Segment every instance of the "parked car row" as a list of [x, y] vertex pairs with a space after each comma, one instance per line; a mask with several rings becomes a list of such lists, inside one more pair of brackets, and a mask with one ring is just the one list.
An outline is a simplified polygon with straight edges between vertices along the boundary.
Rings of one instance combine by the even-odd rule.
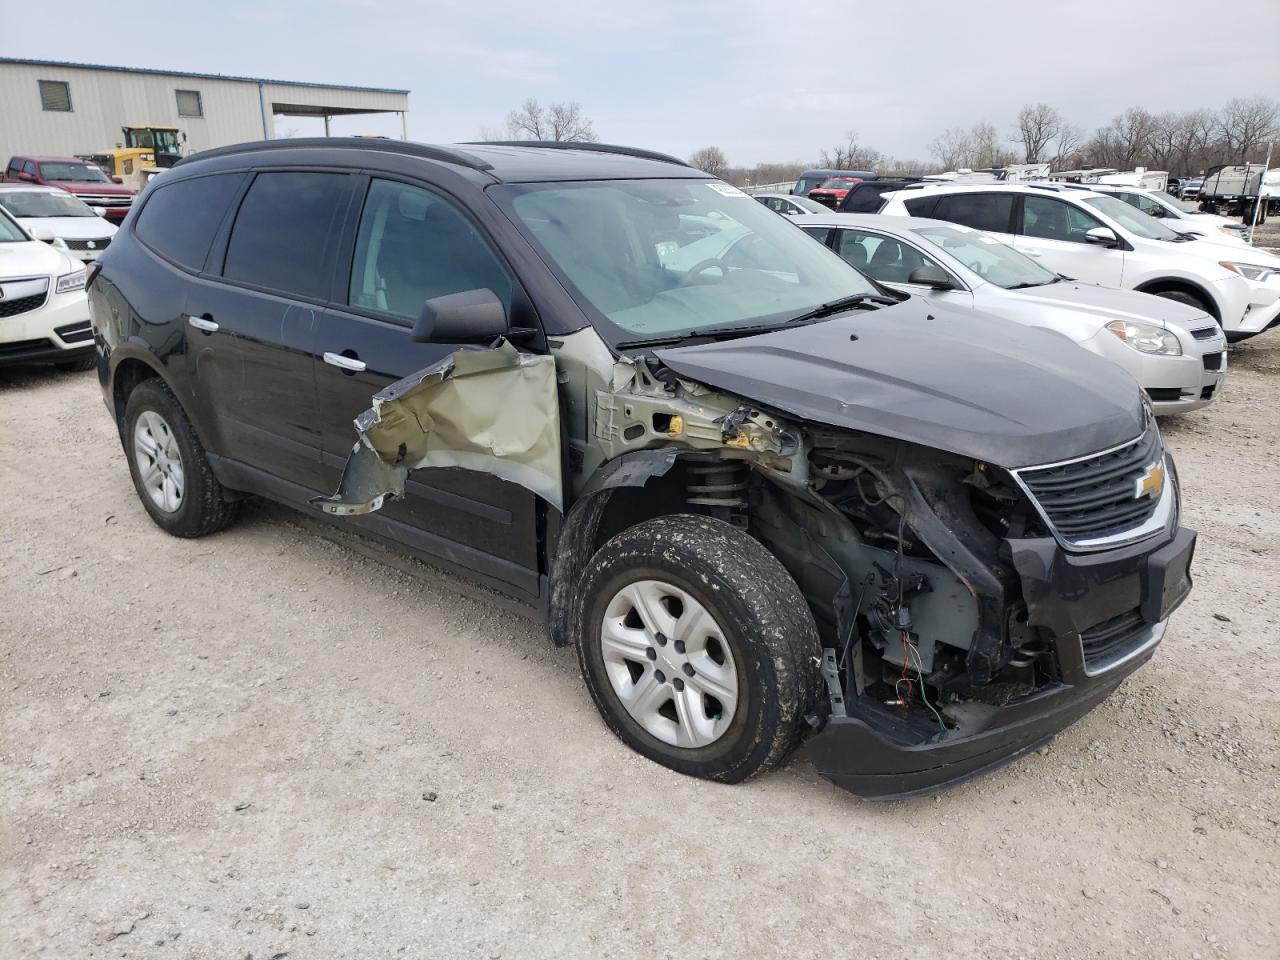
[[94, 363], [93, 340], [85, 292], [86, 272], [83, 264], [33, 236], [0, 205], [0, 366], [33, 363], [54, 363], [68, 369], [90, 369]]
[[[88, 276], [100, 382], [142, 505], [162, 530], [192, 538], [233, 523], [240, 498], [256, 494], [329, 516], [543, 606], [552, 643], [576, 646], [585, 684], [607, 726], [642, 755], [683, 773], [736, 783], [772, 767], [801, 741], [821, 774], [867, 797], [901, 796], [936, 789], [1019, 757], [1091, 709], [1152, 655], [1189, 588], [1195, 533], [1181, 526], [1178, 477], [1147, 398], [1114, 358], [1164, 363], [1179, 394], [1219, 382], [1204, 357], [1223, 344], [1206, 311], [1171, 302], [1141, 313], [1133, 296], [1065, 281], [1045, 251], [1014, 252], [986, 232], [994, 223], [1013, 242], [1060, 214], [1070, 230], [1107, 230], [1089, 248], [1116, 251], [1142, 237], [1106, 204], [1143, 216], [1113, 196], [1032, 191], [975, 203], [973, 188], [899, 189], [889, 204], [930, 200], [933, 220], [775, 214], [740, 191], [670, 157], [605, 145], [426, 145], [320, 138], [217, 149], [179, 162], [151, 187]], [[967, 229], [942, 216], [953, 203], [984, 223]], [[1177, 378], [1201, 363], [1194, 385]]]

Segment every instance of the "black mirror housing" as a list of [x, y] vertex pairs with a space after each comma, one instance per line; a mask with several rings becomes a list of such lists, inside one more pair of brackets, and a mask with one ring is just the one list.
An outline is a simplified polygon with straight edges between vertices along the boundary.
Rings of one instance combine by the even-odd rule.
[[491, 289], [480, 288], [428, 299], [424, 303], [412, 332], [412, 339], [416, 342], [458, 343], [490, 341], [507, 335], [509, 326], [505, 306]]
[[944, 269], [934, 264], [927, 264], [913, 269], [908, 278], [908, 284], [923, 286], [941, 291], [956, 289], [956, 285]]

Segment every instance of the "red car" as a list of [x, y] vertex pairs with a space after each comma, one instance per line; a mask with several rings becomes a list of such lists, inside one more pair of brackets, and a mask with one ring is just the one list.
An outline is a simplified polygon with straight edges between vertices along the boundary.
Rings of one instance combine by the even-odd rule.
[[855, 185], [864, 181], [860, 178], [844, 177], [835, 177], [826, 180], [818, 187], [808, 192], [808, 197], [833, 209], [837, 209], [851, 188]]
[[105, 208], [105, 218], [118, 226], [130, 210], [134, 196], [133, 192], [106, 175], [99, 167], [72, 157], [15, 156], [9, 160], [0, 182], [16, 182], [37, 184], [57, 187], [73, 194], [90, 206]]

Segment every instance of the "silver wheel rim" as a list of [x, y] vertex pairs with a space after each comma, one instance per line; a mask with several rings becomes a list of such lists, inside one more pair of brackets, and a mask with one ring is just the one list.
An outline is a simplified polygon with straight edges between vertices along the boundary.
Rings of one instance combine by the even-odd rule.
[[677, 748], [701, 748], [716, 742], [731, 725], [738, 703], [738, 680], [735, 662], [724, 632], [709, 611], [687, 591], [663, 581], [641, 580], [621, 588], [606, 607], [599, 635], [604, 665], [612, 689], [630, 716], [655, 738]]
[[183, 467], [179, 448], [173, 431], [164, 418], [154, 411], [148, 410], [140, 414], [134, 426], [133, 441], [135, 460], [142, 486], [152, 503], [159, 509], [168, 513], [175, 513], [182, 505], [185, 488]]

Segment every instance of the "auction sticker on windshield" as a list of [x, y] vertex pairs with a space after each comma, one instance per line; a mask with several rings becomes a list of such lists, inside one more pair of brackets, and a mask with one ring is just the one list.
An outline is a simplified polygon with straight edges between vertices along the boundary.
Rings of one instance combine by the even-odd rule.
[[749, 195], [737, 188], [729, 184], [720, 182], [715, 182], [707, 184], [710, 188], [723, 196], [730, 197], [744, 197], [749, 198]]

